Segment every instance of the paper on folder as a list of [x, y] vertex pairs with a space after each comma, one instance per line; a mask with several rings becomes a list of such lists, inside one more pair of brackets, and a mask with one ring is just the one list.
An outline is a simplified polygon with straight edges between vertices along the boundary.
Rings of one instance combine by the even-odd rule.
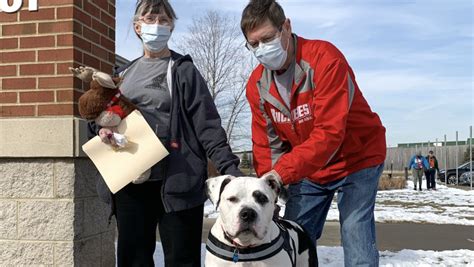
[[168, 152], [138, 110], [136, 110], [124, 118], [117, 128], [117, 132], [126, 136], [128, 140], [128, 144], [125, 148], [115, 151], [111, 146], [106, 144], [101, 141], [100, 137], [96, 136], [82, 146], [83, 150], [93, 162], [104, 179], [111, 192], [115, 193], [134, 180], [151, 167], [168, 155]]

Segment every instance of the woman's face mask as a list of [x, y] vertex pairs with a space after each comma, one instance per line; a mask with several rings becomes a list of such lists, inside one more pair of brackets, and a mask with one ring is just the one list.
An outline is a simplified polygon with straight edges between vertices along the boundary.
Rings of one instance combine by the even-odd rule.
[[142, 39], [143, 43], [146, 48], [152, 52], [158, 52], [162, 50], [167, 47], [168, 40], [170, 39], [171, 33], [171, 27], [157, 24], [151, 24], [141, 23], [141, 33], [140, 35]]

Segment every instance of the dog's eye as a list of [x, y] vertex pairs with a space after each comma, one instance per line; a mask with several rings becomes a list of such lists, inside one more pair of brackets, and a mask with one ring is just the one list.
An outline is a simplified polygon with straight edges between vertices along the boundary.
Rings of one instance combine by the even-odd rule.
[[263, 205], [269, 202], [269, 201], [266, 195], [260, 191], [254, 191], [256, 192], [252, 192], [254, 193], [252, 194], [256, 202], [262, 205]]
[[234, 197], [229, 197], [227, 200], [233, 203], [237, 203], [239, 200], [237, 197], [233, 196]]

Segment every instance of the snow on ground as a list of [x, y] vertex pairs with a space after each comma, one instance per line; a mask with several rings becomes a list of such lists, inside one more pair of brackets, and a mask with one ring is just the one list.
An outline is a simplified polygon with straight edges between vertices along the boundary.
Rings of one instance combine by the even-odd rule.
[[[375, 217], [377, 222], [405, 222], [447, 224], [474, 225], [474, 191], [467, 191], [438, 184], [437, 191], [428, 191], [424, 180], [422, 185], [423, 191], [413, 191], [413, 181], [408, 181], [407, 188], [400, 190], [378, 191], [375, 210]], [[380, 266], [392, 267], [429, 266], [469, 266], [474, 267], [474, 251], [470, 250], [430, 251], [405, 249], [397, 252], [385, 251], [380, 252]], [[343, 266], [343, 252], [342, 247], [332, 247], [318, 246], [319, 265], [332, 267]], [[158, 241], [154, 257], [156, 266], [164, 266], [161, 245]], [[204, 208], [205, 217], [216, 218], [218, 214], [215, 210], [213, 205], [208, 200]], [[337, 201], [335, 197], [328, 215], [328, 220], [338, 221]], [[202, 244], [202, 262], [205, 256], [205, 246]], [[284, 206], [280, 214], [284, 214]]]
[[[377, 222], [409, 222], [424, 223], [445, 224], [474, 225], [474, 191], [468, 191], [460, 189], [452, 188], [439, 184], [436, 191], [430, 191], [426, 190], [426, 181], [423, 180], [422, 191], [417, 191], [413, 190], [413, 182], [409, 181], [406, 189], [396, 190], [378, 191], [375, 209], [375, 218]], [[339, 214], [337, 208], [337, 200], [335, 196], [328, 214], [327, 221], [338, 221]], [[208, 201], [205, 206], [205, 217], [215, 218], [218, 214], [215, 210], [213, 205]], [[284, 215], [284, 206], [279, 214]]]
[[[474, 251], [468, 250], [436, 251], [410, 250], [405, 249], [398, 252], [394, 252], [386, 251], [380, 252], [380, 266], [392, 267], [429, 266], [474, 266]], [[323, 266], [333, 267], [344, 266], [343, 261], [343, 252], [342, 247], [332, 247], [318, 246], [318, 257], [320, 265]], [[154, 256], [155, 266], [159, 267], [164, 266], [163, 261], [163, 254], [161, 244], [157, 242], [157, 247]], [[201, 254], [202, 266], [204, 266], [205, 250], [205, 245], [202, 244]]]

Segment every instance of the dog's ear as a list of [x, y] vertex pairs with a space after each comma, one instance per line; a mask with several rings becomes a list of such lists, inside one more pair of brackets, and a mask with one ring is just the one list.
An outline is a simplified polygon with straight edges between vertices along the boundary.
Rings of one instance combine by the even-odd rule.
[[281, 178], [278, 173], [274, 170], [273, 170], [261, 176], [261, 179], [264, 179], [271, 189], [275, 192], [276, 196], [275, 198], [275, 202], [278, 202], [284, 205], [288, 200], [289, 196], [288, 190], [288, 185], [285, 186], [282, 182]]
[[289, 195], [286, 185], [285, 187], [281, 181], [281, 179], [276, 172], [272, 171], [271, 171], [262, 176], [262, 179], [265, 179], [266, 182], [269, 186], [275, 193], [275, 202], [277, 202], [283, 205], [288, 201]]
[[231, 180], [235, 178], [234, 176], [228, 175], [221, 175], [223, 176], [219, 176], [212, 178], [207, 179], [206, 184], [206, 188], [207, 194], [211, 202], [215, 205], [216, 209], [218, 208], [220, 200], [220, 197], [225, 187]]
[[281, 179], [275, 171], [270, 171], [262, 176], [261, 178], [264, 179], [267, 184], [276, 194], [277, 197], [280, 194], [281, 190], [283, 183], [282, 185]]
[[98, 71], [97, 71], [93, 73], [92, 78], [94, 80], [98, 82], [102, 87], [107, 88], [116, 89], [117, 87], [117, 86], [111, 76], [105, 73]]

